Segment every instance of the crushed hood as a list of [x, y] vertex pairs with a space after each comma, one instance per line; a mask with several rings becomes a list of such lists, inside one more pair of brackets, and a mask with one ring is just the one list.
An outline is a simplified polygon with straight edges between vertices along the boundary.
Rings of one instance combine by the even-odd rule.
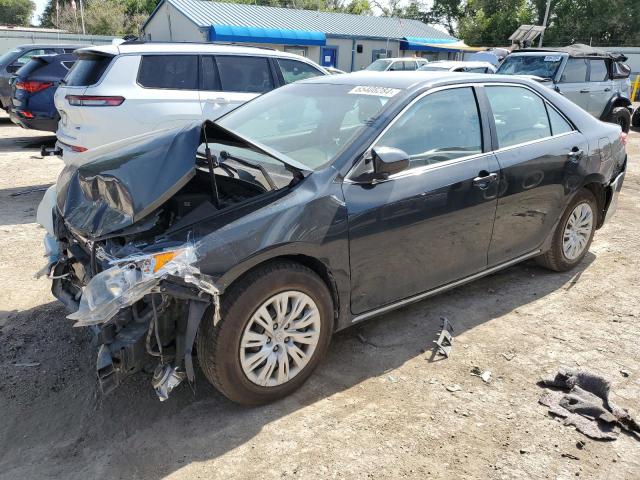
[[78, 165], [67, 165], [59, 176], [57, 184], [57, 208], [67, 224], [79, 234], [93, 238], [104, 236], [134, 224], [159, 207], [176, 193], [195, 175], [195, 154], [200, 143], [202, 124], [194, 123], [179, 129], [169, 130], [156, 135], [136, 137], [124, 146], [119, 142], [111, 148], [102, 148], [97, 156], [89, 162]]

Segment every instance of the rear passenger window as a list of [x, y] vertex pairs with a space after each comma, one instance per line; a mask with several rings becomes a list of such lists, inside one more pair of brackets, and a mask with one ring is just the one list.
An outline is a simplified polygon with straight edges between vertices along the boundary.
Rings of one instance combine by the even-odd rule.
[[413, 61], [404, 61], [403, 63], [405, 72], [406, 71], [412, 71], [416, 70], [416, 63]]
[[195, 55], [151, 55], [142, 57], [138, 75], [138, 83], [145, 88], [171, 89], [182, 90], [197, 90], [198, 72], [198, 57]]
[[291, 83], [296, 81], [321, 75], [323, 74], [317, 69], [306, 63], [294, 60], [285, 59], [277, 59], [278, 64], [283, 76], [285, 83]]
[[98, 82], [114, 57], [106, 55], [93, 55], [81, 54], [65, 78], [65, 84], [69, 86], [88, 86], [93, 85]]
[[222, 90], [227, 91], [258, 93], [262, 93], [272, 90], [274, 86], [270, 68], [266, 58], [257, 57], [235, 56], [216, 56]]
[[491, 107], [495, 122], [499, 146], [501, 148], [536, 140], [551, 136], [549, 121], [543, 100], [531, 91], [522, 87], [500, 86], [487, 86], [485, 88]]
[[403, 62], [397, 61], [399, 62], [393, 62], [391, 66], [390, 66], [388, 70], [391, 71], [400, 71], [404, 70]]
[[587, 77], [587, 63], [585, 59], [575, 58], [569, 58], [562, 74], [560, 81], [564, 83], [576, 83], [585, 82]]
[[221, 90], [220, 78], [219, 77], [215, 61], [215, 57], [211, 56], [203, 56], [201, 66], [201, 89], [207, 91], [217, 91]]
[[608, 80], [609, 75], [608, 74], [607, 66], [605, 60], [595, 59], [589, 60], [590, 66], [590, 73], [589, 80], [592, 82], [600, 82]]
[[553, 108], [547, 104], [547, 108], [551, 125], [552, 135], [559, 135], [565, 133], [571, 132], [573, 129], [569, 123]]
[[398, 148], [410, 155], [410, 168], [433, 164], [475, 154], [482, 153], [481, 126], [475, 96], [471, 88], [466, 87], [444, 90], [430, 94], [417, 101], [401, 116], [377, 142], [379, 146]]

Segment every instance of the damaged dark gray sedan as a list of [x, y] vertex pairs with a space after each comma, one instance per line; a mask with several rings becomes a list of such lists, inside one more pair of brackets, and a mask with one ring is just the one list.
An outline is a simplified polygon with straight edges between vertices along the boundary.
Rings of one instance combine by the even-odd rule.
[[208, 379], [231, 400], [246, 404], [261, 404], [285, 396], [300, 386], [317, 366], [337, 330], [533, 257], [551, 270], [564, 271], [576, 266], [588, 251], [595, 231], [614, 212], [626, 169], [625, 138], [618, 126], [601, 122], [556, 93], [527, 80], [487, 75], [402, 72], [396, 75], [369, 72], [301, 81], [263, 95], [214, 122], [138, 137], [88, 152], [83, 162], [67, 166], [41, 204], [37, 217], [47, 231], [45, 243], [50, 262], [41, 272], [53, 280], [52, 293], [73, 311], [68, 318], [93, 329], [100, 340], [96, 371], [103, 391], [110, 391], [131, 374], [151, 365], [157, 366], [151, 383], [162, 400], [183, 380], [194, 381], [194, 354]]

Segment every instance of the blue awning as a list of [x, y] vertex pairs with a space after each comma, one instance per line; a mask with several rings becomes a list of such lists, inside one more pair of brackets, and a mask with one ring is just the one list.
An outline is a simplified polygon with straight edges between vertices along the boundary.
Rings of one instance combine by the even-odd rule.
[[264, 43], [286, 45], [317, 45], [321, 46], [326, 45], [326, 35], [322, 32], [299, 30], [255, 27], [224, 25], [214, 25], [210, 26], [209, 39], [211, 41], [247, 43]]
[[400, 50], [427, 51], [448, 51], [450, 52], [465, 51], [472, 48], [465, 45], [463, 41], [456, 39], [439, 39], [431, 38], [409, 37], [404, 37], [400, 43]]

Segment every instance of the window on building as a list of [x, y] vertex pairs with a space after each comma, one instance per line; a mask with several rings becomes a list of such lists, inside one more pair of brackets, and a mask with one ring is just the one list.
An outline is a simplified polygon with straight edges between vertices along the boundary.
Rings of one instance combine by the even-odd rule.
[[491, 106], [495, 122], [499, 147], [502, 148], [551, 136], [551, 131], [545, 105], [541, 98], [526, 88], [506, 86], [486, 86], [485, 90]]
[[274, 88], [274, 84], [269, 64], [266, 58], [260, 57], [236, 56], [217, 56], [216, 60], [222, 88], [222, 90], [227, 91], [261, 93], [269, 91]]
[[170, 89], [183, 90], [198, 90], [198, 55], [151, 55], [142, 57], [138, 75], [138, 83], [142, 86], [148, 88]]
[[300, 61], [278, 58], [277, 62], [282, 73], [285, 83], [291, 83], [300, 80], [317, 76], [322, 75], [322, 72], [309, 64]]
[[377, 142], [379, 146], [398, 148], [410, 155], [410, 167], [417, 167], [446, 161], [482, 152], [481, 125], [475, 95], [470, 87], [448, 89], [430, 94], [417, 101], [401, 116]]
[[303, 47], [291, 47], [285, 46], [283, 51], [290, 53], [298, 55], [305, 57], [307, 57], [307, 49]]

